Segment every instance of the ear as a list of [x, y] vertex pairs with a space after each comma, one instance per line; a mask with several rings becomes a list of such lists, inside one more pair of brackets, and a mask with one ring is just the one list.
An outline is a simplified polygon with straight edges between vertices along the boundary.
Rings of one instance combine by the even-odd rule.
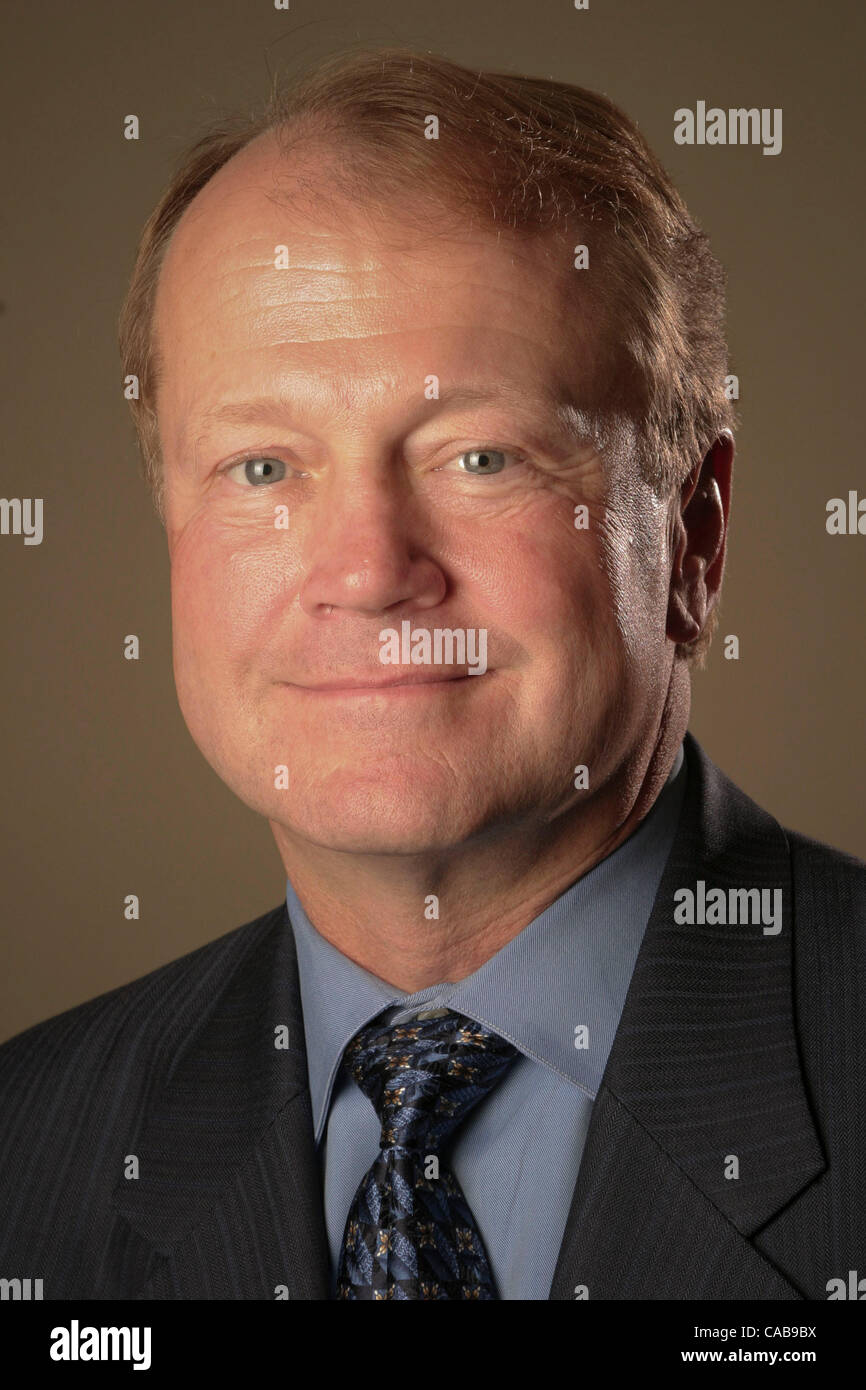
[[676, 643], [691, 643], [700, 636], [717, 601], [723, 575], [730, 500], [734, 444], [732, 432], [726, 429], [718, 437], [700, 464], [696, 465], [681, 487], [672, 519], [671, 550], [672, 563], [667, 620], [667, 636]]

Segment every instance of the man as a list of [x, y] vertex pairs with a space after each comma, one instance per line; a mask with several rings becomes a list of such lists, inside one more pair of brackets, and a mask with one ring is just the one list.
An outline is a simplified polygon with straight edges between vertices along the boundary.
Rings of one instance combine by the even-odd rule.
[[44, 1278], [45, 1297], [137, 1299], [823, 1299], [866, 1260], [862, 1185], [864, 865], [781, 827], [725, 778], [688, 733], [691, 664], [707, 649], [722, 586], [733, 452], [720, 267], [634, 125], [601, 96], [552, 82], [473, 73], [427, 55], [384, 52], [328, 62], [256, 125], [217, 131], [192, 151], [146, 228], [121, 326], [125, 374], [141, 386], [135, 415], [171, 558], [175, 674], [181, 707], [196, 744], [231, 789], [270, 822], [288, 877], [286, 904], [188, 956], [14, 1038], [0, 1053], [5, 1101], [3, 1270]]

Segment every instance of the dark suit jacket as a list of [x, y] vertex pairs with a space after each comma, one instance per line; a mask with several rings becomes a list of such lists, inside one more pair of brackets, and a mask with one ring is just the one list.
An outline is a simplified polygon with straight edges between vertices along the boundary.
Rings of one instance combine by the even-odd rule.
[[[579, 1285], [594, 1299], [827, 1299], [827, 1281], [866, 1269], [866, 864], [781, 827], [724, 776], [688, 735], [689, 782], [679, 829], [656, 899], [592, 1117], [550, 1298], [572, 1300]], [[271, 1300], [282, 1285], [291, 1299], [326, 1299], [327, 1258], [319, 1168], [314, 1147], [296, 959], [284, 904], [151, 974], [29, 1029], [0, 1048], [0, 1276], [43, 1278], [45, 1299]], [[675, 925], [673, 892], [701, 880], [714, 887], [783, 888], [784, 922], [779, 936], [764, 935], [760, 926]], [[274, 1047], [274, 1028], [288, 1026], [289, 1050]], [[128, 1154], [139, 1157], [139, 1178], [123, 1176]], [[739, 1178], [724, 1177], [728, 1155], [739, 1160]]]

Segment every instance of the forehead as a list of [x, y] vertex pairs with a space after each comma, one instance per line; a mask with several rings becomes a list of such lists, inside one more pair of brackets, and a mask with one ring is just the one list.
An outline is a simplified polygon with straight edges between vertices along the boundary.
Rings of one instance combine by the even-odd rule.
[[346, 181], [346, 155], [317, 143], [283, 156], [272, 135], [255, 141], [219, 171], [191, 203], [178, 224], [165, 255], [156, 298], [155, 334], [161, 360], [160, 403], [185, 415], [211, 409], [220, 398], [286, 385], [288, 377], [310, 375], [343, 391], [384, 389], [405, 373], [417, 383], [418, 372], [459, 377], [464, 385], [493, 376], [518, 385], [529, 373], [555, 392], [560, 375], [574, 379], [575, 351], [587, 345], [588, 329], [576, 310], [570, 248], [562, 235], [528, 238], [496, 232], [408, 188], [403, 201], [377, 202], [371, 189], [362, 198]]

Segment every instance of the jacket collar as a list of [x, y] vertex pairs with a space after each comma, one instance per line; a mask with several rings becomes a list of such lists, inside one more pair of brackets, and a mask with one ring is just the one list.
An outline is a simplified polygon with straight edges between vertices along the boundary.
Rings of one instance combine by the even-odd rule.
[[[792, 883], [788, 841], [779, 824], [736, 787], [687, 734], [688, 784], [678, 831], [651, 913], [592, 1117], [551, 1298], [573, 1298], [575, 1287], [589, 1284], [589, 1297], [744, 1297], [797, 1297], [797, 1291], [744, 1238], [755, 1234], [826, 1167], [805, 1090], [794, 1023]], [[781, 889], [782, 925], [779, 934], [766, 934], [761, 923], [678, 923], [674, 917], [678, 889], [696, 890], [700, 879], [707, 888], [740, 889]], [[641, 1261], [653, 1250], [653, 1273], [642, 1284]], [[682, 1239], [692, 1220], [691, 1241]]]

